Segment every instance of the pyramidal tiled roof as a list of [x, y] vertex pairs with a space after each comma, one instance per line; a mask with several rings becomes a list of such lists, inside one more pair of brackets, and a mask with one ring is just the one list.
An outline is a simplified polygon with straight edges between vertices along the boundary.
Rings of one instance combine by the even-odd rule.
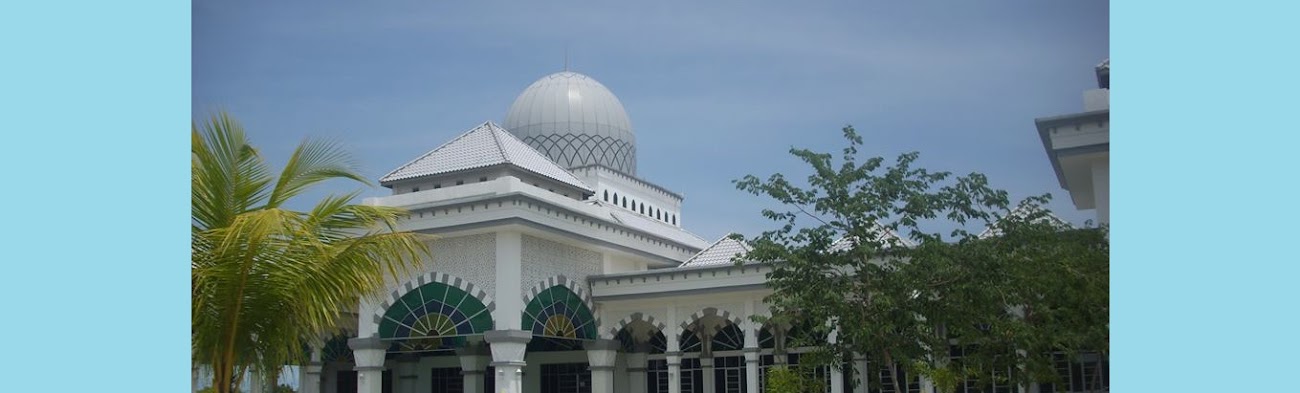
[[508, 164], [579, 188], [589, 192], [593, 192], [591, 188], [574, 175], [514, 136], [504, 129], [489, 121], [470, 130], [435, 149], [398, 168], [380, 179], [380, 183], [384, 184], [407, 179], [503, 164]]
[[[1056, 226], [1064, 228], [1070, 228], [1069, 223], [1061, 219], [1050, 212], [1046, 212], [1046, 214], [1034, 220], [1039, 223], [1046, 221]], [[1014, 217], [1018, 219], [1023, 218], [1035, 212], [1036, 208], [1028, 205], [1020, 206], [1008, 213], [1007, 217], [1003, 218], [1003, 220]], [[988, 226], [977, 238], [984, 239], [1001, 235], [1001, 230], [996, 227], [996, 223]]]
[[726, 265], [733, 264], [733, 258], [742, 254], [748, 253], [751, 249], [748, 245], [742, 242], [731, 238], [732, 234], [728, 234], [712, 244], [683, 263], [678, 267], [688, 267], [711, 266]]
[[[916, 246], [915, 242], [899, 235], [895, 232], [886, 228], [880, 227], [873, 231], [875, 235], [874, 241], [888, 248], [892, 244], [902, 245], [904, 247], [912, 247]], [[855, 236], [845, 236], [833, 242], [829, 248], [831, 252], [837, 252], [850, 249], [860, 244], [859, 238]]]

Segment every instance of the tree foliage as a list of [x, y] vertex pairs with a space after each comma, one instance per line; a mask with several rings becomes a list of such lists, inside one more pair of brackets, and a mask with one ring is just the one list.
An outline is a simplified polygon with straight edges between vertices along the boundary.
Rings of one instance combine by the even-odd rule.
[[[764, 180], [751, 175], [736, 181], [738, 189], [780, 202], [788, 211], [765, 210], [761, 213], [779, 226], [748, 240], [754, 249], [745, 257], [773, 265], [768, 282], [775, 292], [767, 300], [775, 313], [829, 322], [818, 329], [838, 329], [838, 341], [820, 346], [830, 364], [837, 367], [852, 354], [864, 355], [873, 364], [905, 368], [909, 375], [927, 375], [944, 391], [952, 391], [958, 381], [966, 379], [1013, 384], [1054, 379], [1050, 353], [1106, 349], [1108, 341], [1108, 239], [1104, 229], [1072, 229], [1053, 218], [1044, 206], [1051, 196], [1033, 196], [1013, 205], [1005, 191], [994, 189], [979, 172], [961, 176], [918, 168], [916, 152], [901, 155], [887, 166], [884, 157], [858, 158], [862, 139], [851, 126], [842, 130], [848, 145], [837, 160], [830, 154], [795, 148], [789, 152], [812, 167], [805, 184], [798, 184], [777, 173]], [[994, 236], [980, 236], [963, 228], [991, 226]], [[959, 362], [948, 361], [952, 346], [965, 350]]]
[[767, 369], [766, 383], [764, 390], [765, 393], [821, 393], [826, 391], [826, 387], [823, 382], [813, 377], [810, 369], [798, 367], [777, 366]]
[[397, 219], [405, 213], [395, 208], [350, 204], [356, 193], [326, 197], [308, 211], [289, 211], [284, 204], [313, 186], [337, 178], [365, 183], [342, 150], [330, 143], [307, 141], [297, 147], [278, 176], [274, 176], [254, 147], [250, 145], [241, 127], [231, 117], [220, 113], [205, 123], [192, 125], [192, 361], [212, 366], [215, 392], [226, 393], [237, 387], [244, 372], [251, 368], [264, 375], [278, 375], [281, 366], [305, 362], [303, 346], [335, 327], [341, 312], [352, 309], [361, 297], [374, 295], [383, 287], [385, 275], [394, 276], [411, 268], [427, 251], [418, 235], [395, 231]]

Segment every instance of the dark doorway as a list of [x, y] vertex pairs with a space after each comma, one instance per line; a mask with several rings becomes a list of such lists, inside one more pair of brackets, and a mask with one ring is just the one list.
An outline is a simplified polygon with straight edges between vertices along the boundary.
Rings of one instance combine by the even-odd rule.
[[669, 393], [669, 380], [667, 364], [666, 360], [648, 360], [646, 373], [647, 379], [647, 393]]
[[463, 384], [464, 380], [459, 367], [453, 368], [432, 368], [432, 393], [463, 393], [464, 389]]
[[353, 370], [336, 371], [336, 393], [357, 393], [358, 389], [357, 384], [357, 372]]
[[545, 364], [541, 366], [541, 393], [592, 393], [591, 376], [588, 363], [566, 363], [564, 364]]
[[746, 378], [746, 371], [744, 358], [740, 356], [731, 356], [729, 357], [718, 357], [714, 358], [714, 370], [715, 376], [714, 380], [716, 392], [723, 393], [747, 393]]
[[680, 383], [682, 393], [704, 393], [703, 378], [703, 372], [699, 358], [681, 359], [680, 372], [681, 372]]

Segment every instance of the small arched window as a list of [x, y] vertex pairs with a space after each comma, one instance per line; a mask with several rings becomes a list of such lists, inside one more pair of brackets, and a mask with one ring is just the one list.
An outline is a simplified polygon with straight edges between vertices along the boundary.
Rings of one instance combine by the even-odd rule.
[[605, 202], [609, 202], [609, 191], [604, 189], [603, 198]]
[[673, 225], [677, 225], [677, 222], [675, 214], [673, 215], [672, 216], [672, 223]]
[[621, 201], [622, 202], [621, 204], [623, 208], [627, 208], [627, 200], [626, 196], [624, 196]]

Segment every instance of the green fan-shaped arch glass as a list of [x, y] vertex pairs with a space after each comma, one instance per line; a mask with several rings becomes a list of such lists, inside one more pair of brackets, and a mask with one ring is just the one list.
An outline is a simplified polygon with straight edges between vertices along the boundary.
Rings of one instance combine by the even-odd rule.
[[348, 345], [349, 336], [345, 334], [336, 334], [326, 341], [321, 351], [322, 359], [322, 363], [331, 363], [335, 362], [354, 363], [354, 356], [353, 352]]
[[447, 350], [463, 346], [466, 341], [466, 336], [479, 334], [494, 329], [490, 311], [479, 299], [458, 288], [436, 282], [426, 284], [405, 294], [386, 311], [380, 323], [379, 330], [380, 338], [395, 340], [389, 352], [421, 352]]
[[[721, 328], [714, 336], [712, 340], [712, 351], [725, 351], [742, 350], [744, 343], [744, 333], [735, 323], [727, 323], [725, 327]], [[703, 348], [702, 343], [699, 336], [693, 330], [685, 330], [680, 338], [680, 347], [682, 352], [700, 352]]]
[[522, 329], [530, 331], [536, 336], [567, 339], [595, 339], [597, 335], [597, 327], [592, 312], [586, 305], [581, 298], [564, 286], [554, 286], [543, 291], [533, 298], [526, 307], [523, 313]]

